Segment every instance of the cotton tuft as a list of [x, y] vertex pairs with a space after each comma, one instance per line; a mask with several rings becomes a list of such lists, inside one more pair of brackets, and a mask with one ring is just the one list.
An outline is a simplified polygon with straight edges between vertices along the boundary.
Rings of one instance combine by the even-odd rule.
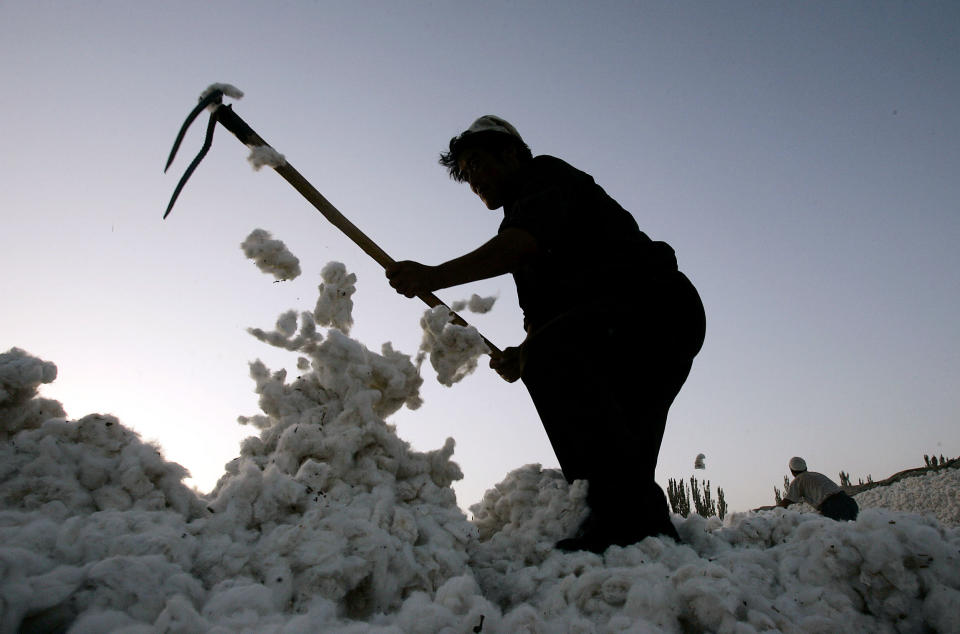
[[262, 167], [267, 166], [273, 168], [280, 167], [287, 164], [284, 156], [268, 145], [250, 146], [251, 152], [247, 159], [255, 171], [259, 171]]
[[261, 271], [271, 274], [278, 280], [293, 280], [301, 274], [299, 259], [289, 251], [282, 241], [274, 239], [268, 231], [259, 228], [252, 231], [240, 245], [247, 258], [252, 259]]
[[423, 335], [417, 359], [419, 365], [427, 357], [437, 374], [437, 381], [449, 387], [474, 371], [478, 364], [478, 360], [481, 355], [489, 353], [489, 349], [479, 332], [472, 326], [462, 326], [451, 323], [452, 315], [445, 306], [440, 305], [426, 311], [421, 320]]
[[201, 101], [211, 93], [217, 90], [221, 91], [226, 96], [236, 99], [240, 99], [245, 95], [241, 90], [230, 84], [224, 83], [214, 83], [209, 86], [202, 92], [199, 98]]

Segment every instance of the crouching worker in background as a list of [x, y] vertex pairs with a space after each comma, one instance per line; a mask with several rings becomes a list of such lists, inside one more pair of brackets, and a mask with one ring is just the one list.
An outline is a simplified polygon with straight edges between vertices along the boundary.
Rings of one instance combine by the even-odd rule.
[[567, 481], [587, 479], [590, 515], [575, 535], [556, 544], [560, 549], [602, 552], [612, 544], [627, 545], [657, 534], [678, 539], [662, 489], [655, 482], [655, 470], [669, 408], [685, 381], [704, 339], [705, 315], [699, 295], [687, 277], [679, 271], [673, 249], [665, 243], [653, 241], [639, 229], [637, 221], [585, 173], [555, 157], [534, 156], [515, 128], [503, 119], [488, 114], [452, 140], [440, 161], [455, 181], [466, 182], [489, 210], [504, 209], [497, 235], [472, 252], [434, 267], [404, 260], [386, 269], [393, 288], [407, 297], [508, 273], [514, 277], [527, 335], [523, 343], [492, 358], [490, 364], [507, 382], [521, 379], [530, 394]]
[[807, 471], [807, 466], [803, 458], [793, 457], [789, 462], [789, 467], [794, 478], [783, 498], [777, 506], [786, 507], [794, 503], [805, 501], [814, 507], [823, 515], [835, 520], [847, 520], [852, 521], [857, 518], [859, 509], [855, 500], [844, 492], [837, 484], [821, 473]]

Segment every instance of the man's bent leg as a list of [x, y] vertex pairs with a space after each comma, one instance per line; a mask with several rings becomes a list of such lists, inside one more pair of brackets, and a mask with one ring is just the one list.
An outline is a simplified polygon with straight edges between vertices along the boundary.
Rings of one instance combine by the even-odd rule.
[[589, 483], [588, 501], [593, 517], [586, 527], [595, 532], [599, 526], [604, 533], [588, 550], [601, 550], [612, 543], [627, 545], [650, 535], [666, 534], [677, 539], [664, 493], [653, 479], [669, 406], [689, 372], [690, 362], [658, 364], [653, 362], [657, 356], [649, 351], [634, 352], [635, 347], [611, 330], [606, 337], [598, 337], [589, 347], [576, 349], [561, 344], [564, 332], [551, 333], [559, 340], [546, 341], [532, 350], [523, 377], [567, 480], [587, 479]]

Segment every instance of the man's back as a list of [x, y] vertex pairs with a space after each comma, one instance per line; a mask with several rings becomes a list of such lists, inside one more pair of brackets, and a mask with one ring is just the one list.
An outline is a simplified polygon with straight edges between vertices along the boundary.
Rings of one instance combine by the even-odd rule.
[[785, 499], [794, 502], [805, 501], [819, 509], [824, 500], [834, 494], [843, 491], [840, 487], [825, 475], [816, 472], [804, 471], [795, 477], [785, 495]]
[[597, 303], [624, 303], [623, 295], [629, 300], [637, 294], [637, 286], [643, 284], [644, 278], [661, 271], [676, 271], [676, 260], [671, 248], [664, 243], [655, 243], [639, 229], [635, 219], [601, 188], [591, 176], [554, 157], [543, 155], [534, 158], [526, 168], [523, 183], [515, 198], [504, 205], [504, 219], [499, 230], [514, 227], [520, 228], [536, 237], [541, 253], [514, 273], [521, 306], [528, 321], [535, 327], [574, 308]]

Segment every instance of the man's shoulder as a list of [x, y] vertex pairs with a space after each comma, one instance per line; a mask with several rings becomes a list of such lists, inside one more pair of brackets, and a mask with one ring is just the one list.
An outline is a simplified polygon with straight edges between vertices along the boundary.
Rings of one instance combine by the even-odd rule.
[[576, 168], [564, 160], [553, 156], [544, 154], [533, 157], [532, 162], [532, 171], [535, 176], [540, 178], [549, 177], [558, 177], [567, 178], [577, 175], [583, 177], [592, 178], [584, 172]]
[[557, 157], [545, 154], [543, 154], [534, 156], [532, 160], [535, 166], [561, 166], [572, 167], [569, 163]]
[[811, 487], [816, 487], [821, 489], [825, 488], [829, 488], [837, 486], [828, 476], [818, 472], [805, 471], [797, 476], [796, 480], [800, 486]]
[[800, 484], [817, 480], [823, 477], [822, 474], [815, 472], [805, 471], [795, 476], [794, 481]]

